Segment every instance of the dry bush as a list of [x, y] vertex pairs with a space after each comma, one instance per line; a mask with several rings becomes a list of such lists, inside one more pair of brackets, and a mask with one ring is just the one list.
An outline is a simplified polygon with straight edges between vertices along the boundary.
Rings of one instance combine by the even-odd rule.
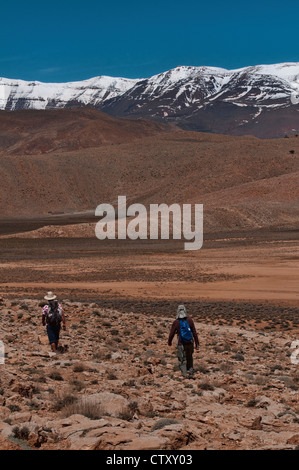
[[24, 426], [20, 428], [19, 426], [15, 426], [12, 430], [12, 436], [17, 439], [24, 440], [28, 440], [30, 432], [29, 428], [26, 426]]
[[75, 402], [66, 406], [63, 410], [63, 416], [68, 417], [77, 414], [82, 415], [90, 419], [94, 420], [101, 419], [105, 413], [103, 407], [98, 403], [89, 399], [83, 399]]
[[211, 383], [207, 382], [202, 382], [204, 383], [199, 383], [198, 386], [199, 389], [207, 391], [214, 391], [214, 387]]
[[175, 424], [179, 424], [179, 422], [173, 419], [165, 418], [163, 418], [159, 420], [153, 425], [152, 430], [153, 431], [159, 430], [167, 426]]
[[200, 363], [195, 367], [195, 371], [198, 372], [202, 373], [203, 374], [208, 374], [210, 372], [206, 365], [204, 363]]
[[63, 377], [62, 377], [60, 372], [56, 370], [54, 370], [49, 374], [49, 378], [52, 378], [50, 379], [58, 381], [62, 381], [64, 380]]
[[70, 391], [71, 392], [65, 392], [60, 394], [56, 394], [52, 397], [53, 403], [53, 410], [56, 411], [60, 411], [69, 406], [75, 403], [78, 399], [78, 398], [75, 394]]
[[233, 363], [229, 361], [230, 362], [224, 362], [220, 364], [220, 370], [224, 372], [230, 374], [228, 373], [232, 373], [234, 369], [234, 365]]
[[254, 380], [254, 384], [261, 386], [265, 386], [268, 382], [268, 378], [266, 376], [258, 375], [257, 375]]
[[85, 365], [82, 363], [78, 363], [74, 365], [73, 370], [76, 374], [78, 372], [82, 372], [86, 370]]

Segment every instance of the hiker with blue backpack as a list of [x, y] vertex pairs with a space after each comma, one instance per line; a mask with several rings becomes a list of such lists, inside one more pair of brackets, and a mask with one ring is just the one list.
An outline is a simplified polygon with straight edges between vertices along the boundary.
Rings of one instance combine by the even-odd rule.
[[177, 346], [179, 366], [183, 376], [189, 378], [193, 378], [193, 363], [194, 341], [197, 351], [199, 348], [199, 342], [197, 333], [192, 318], [188, 317], [186, 309], [184, 305], [179, 305], [177, 311], [177, 315], [176, 319], [173, 323], [170, 331], [168, 341], [168, 345], [171, 346], [174, 335], [177, 334], [178, 338]]

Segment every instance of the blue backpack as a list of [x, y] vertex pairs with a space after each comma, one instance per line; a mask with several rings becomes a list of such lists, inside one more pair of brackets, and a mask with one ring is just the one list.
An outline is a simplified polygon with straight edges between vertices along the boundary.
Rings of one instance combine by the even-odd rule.
[[179, 320], [180, 326], [180, 341], [182, 344], [187, 342], [191, 342], [193, 339], [193, 335], [189, 324], [187, 320], [185, 319], [181, 319]]

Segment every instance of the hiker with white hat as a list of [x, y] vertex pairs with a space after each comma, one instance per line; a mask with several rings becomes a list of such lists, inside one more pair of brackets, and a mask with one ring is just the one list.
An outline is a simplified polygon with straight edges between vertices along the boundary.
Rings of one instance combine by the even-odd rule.
[[58, 347], [61, 327], [61, 322], [63, 325], [63, 329], [66, 330], [66, 324], [65, 319], [61, 305], [57, 302], [57, 296], [52, 293], [54, 292], [48, 292], [44, 299], [47, 300], [47, 304], [43, 307], [42, 316], [42, 323], [44, 327], [46, 325], [49, 342], [51, 346], [52, 352], [55, 353]]
[[193, 320], [187, 314], [186, 309], [184, 305], [179, 305], [177, 310], [177, 314], [176, 319], [173, 323], [170, 331], [168, 341], [168, 345], [171, 346], [174, 335], [177, 334], [178, 338], [177, 349], [179, 365], [181, 371], [184, 377], [193, 378], [193, 363], [194, 341], [197, 351], [199, 348], [199, 342], [198, 337]]

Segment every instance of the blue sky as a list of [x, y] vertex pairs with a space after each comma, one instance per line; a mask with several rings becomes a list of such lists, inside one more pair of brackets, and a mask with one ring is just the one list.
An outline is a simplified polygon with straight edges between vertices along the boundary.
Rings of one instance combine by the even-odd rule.
[[64, 0], [24, 1], [14, 0], [1, 4], [0, 49], [0, 76], [4, 77], [53, 82], [80, 80], [100, 75], [121, 76], [131, 78], [147, 77], [180, 65], [206, 65], [233, 68], [264, 63], [299, 62], [299, 0], [289, 2], [262, 0], [241, 1], [231, 0], [197, 1], [191, 0], [129, 1]]

